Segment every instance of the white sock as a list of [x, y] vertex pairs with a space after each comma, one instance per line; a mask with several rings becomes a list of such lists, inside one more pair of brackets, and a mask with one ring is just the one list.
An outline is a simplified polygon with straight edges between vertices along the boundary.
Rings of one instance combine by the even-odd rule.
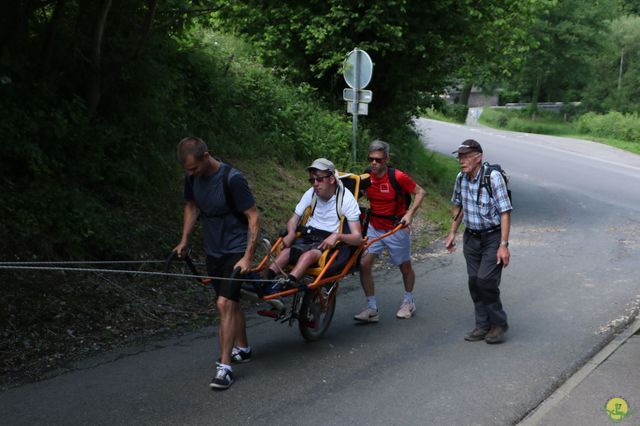
[[226, 369], [229, 371], [232, 371], [232, 367], [229, 365], [221, 363], [218, 363], [218, 366]]
[[406, 292], [405, 290], [404, 297], [404, 301], [410, 302], [410, 303], [414, 301], [413, 297], [412, 292]]
[[375, 296], [368, 296], [367, 299], [368, 307], [377, 311], [378, 310], [376, 298]]
[[250, 352], [251, 351], [251, 347], [249, 346], [247, 347], [235, 347], [240, 351], [246, 353]]

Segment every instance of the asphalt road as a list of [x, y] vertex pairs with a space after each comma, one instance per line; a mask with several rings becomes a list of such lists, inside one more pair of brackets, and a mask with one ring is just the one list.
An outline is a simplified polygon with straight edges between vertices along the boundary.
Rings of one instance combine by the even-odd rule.
[[[235, 368], [237, 382], [226, 392], [209, 391], [217, 349], [213, 328], [178, 339], [113, 353], [75, 365], [76, 371], [0, 393], [0, 418], [4, 424], [382, 424], [485, 425], [516, 423], [612, 337], [614, 326], [622, 324], [640, 293], [638, 270], [640, 231], [640, 157], [584, 141], [503, 132], [420, 120], [415, 125], [424, 131], [425, 146], [436, 151], [451, 152], [463, 139], [475, 138], [485, 147], [485, 159], [502, 164], [511, 176], [514, 204], [511, 244], [512, 262], [503, 274], [502, 293], [511, 328], [503, 345], [464, 342], [463, 335], [473, 327], [472, 305], [467, 292], [464, 260], [460, 251], [449, 255], [438, 245], [415, 265], [417, 312], [411, 320], [399, 320], [394, 317], [402, 296], [399, 272], [393, 269], [376, 273], [382, 322], [374, 325], [355, 325], [351, 318], [365, 303], [355, 279], [343, 280], [334, 322], [322, 342], [306, 343], [294, 329], [251, 314], [248, 334], [254, 349], [254, 361]], [[611, 395], [616, 395], [616, 384], [611, 382]]]

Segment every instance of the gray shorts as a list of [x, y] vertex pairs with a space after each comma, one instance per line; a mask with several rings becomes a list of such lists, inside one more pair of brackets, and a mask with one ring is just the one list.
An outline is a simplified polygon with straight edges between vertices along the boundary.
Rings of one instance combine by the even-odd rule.
[[[386, 248], [389, 254], [391, 263], [398, 266], [411, 259], [411, 236], [409, 228], [402, 228], [393, 234], [381, 239], [370, 246], [365, 254], [371, 253], [378, 255]], [[370, 225], [368, 229], [367, 235], [370, 239], [374, 239], [387, 232], [379, 230]]]

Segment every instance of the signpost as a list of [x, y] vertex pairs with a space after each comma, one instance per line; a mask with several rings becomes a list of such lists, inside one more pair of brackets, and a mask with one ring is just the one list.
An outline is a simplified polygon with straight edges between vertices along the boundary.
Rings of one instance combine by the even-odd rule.
[[367, 103], [371, 103], [373, 95], [372, 91], [368, 90], [357, 90], [344, 88], [343, 91], [343, 100], [350, 102], [356, 102], [356, 95], [358, 98], [358, 102]]
[[345, 81], [351, 89], [343, 89], [343, 98], [347, 103], [347, 111], [352, 114], [352, 161], [356, 163], [356, 151], [357, 129], [358, 115], [368, 115], [368, 104], [372, 101], [373, 93], [369, 90], [363, 90], [371, 81], [373, 66], [370, 56], [363, 50], [356, 48], [348, 54], [343, 65], [343, 73]]

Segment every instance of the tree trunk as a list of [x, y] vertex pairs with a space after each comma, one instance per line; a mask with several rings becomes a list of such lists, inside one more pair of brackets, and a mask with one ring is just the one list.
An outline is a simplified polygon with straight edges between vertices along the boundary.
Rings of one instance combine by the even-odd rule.
[[150, 33], [154, 19], [158, 4], [158, 0], [148, 0], [148, 9], [143, 23], [142, 34], [135, 52], [133, 56], [133, 60], [137, 59]]
[[538, 102], [541, 86], [540, 78], [537, 78], [536, 81], [532, 95], [530, 109], [531, 118], [534, 122], [536, 119], [536, 114], [538, 110]]
[[102, 0], [97, 16], [90, 58], [88, 86], [87, 91], [87, 101], [89, 117], [93, 117], [95, 115], [99, 102], [101, 94], [101, 48], [107, 17], [113, 0]]
[[624, 57], [624, 50], [622, 50], [620, 54], [619, 68], [618, 83], [617, 88], [619, 92], [621, 90], [622, 78], [623, 71]]
[[53, 53], [57, 31], [62, 20], [65, 3], [66, 0], [58, 0], [57, 2], [46, 32], [39, 72], [41, 77], [45, 77], [48, 73]]
[[473, 83], [471, 82], [465, 82], [462, 90], [460, 94], [459, 100], [458, 102], [463, 105], [468, 106], [468, 103], [473, 85]]

